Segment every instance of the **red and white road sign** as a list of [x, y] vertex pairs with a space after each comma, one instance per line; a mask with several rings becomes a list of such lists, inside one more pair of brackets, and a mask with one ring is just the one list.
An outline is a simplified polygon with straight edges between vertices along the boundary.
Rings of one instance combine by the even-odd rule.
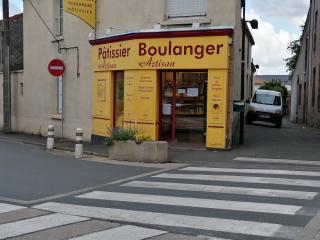
[[58, 59], [55, 59], [51, 61], [50, 62], [48, 66], [48, 70], [50, 74], [56, 77], [58, 77], [62, 75], [63, 75], [63, 74], [65, 70], [65, 66], [63, 62], [64, 61], [62, 61]]

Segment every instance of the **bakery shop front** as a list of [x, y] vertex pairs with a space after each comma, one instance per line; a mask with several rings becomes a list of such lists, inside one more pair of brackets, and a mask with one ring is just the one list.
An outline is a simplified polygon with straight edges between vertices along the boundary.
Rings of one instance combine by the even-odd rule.
[[113, 128], [133, 128], [143, 135], [148, 136], [155, 140], [165, 140], [169, 142], [196, 144], [203, 143], [207, 148], [222, 149], [227, 148], [228, 108], [228, 95], [229, 46], [232, 29], [207, 30], [193, 30], [177, 31], [173, 30], [161, 31], [145, 31], [123, 34], [90, 41], [93, 49], [93, 137], [104, 137], [109, 135]]

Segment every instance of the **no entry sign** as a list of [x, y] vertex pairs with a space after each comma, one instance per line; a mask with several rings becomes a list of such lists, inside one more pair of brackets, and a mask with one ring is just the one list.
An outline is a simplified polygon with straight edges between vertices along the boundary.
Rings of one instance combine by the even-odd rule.
[[58, 77], [62, 75], [63, 75], [64, 71], [65, 71], [65, 67], [64, 63], [60, 60], [59, 59], [55, 59], [51, 61], [50, 62], [48, 66], [48, 70], [50, 74], [56, 77]]

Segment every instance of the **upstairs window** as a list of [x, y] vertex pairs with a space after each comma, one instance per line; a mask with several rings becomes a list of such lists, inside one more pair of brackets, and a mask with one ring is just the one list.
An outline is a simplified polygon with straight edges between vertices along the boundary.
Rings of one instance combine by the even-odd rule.
[[207, 0], [166, 0], [166, 13], [168, 17], [168, 18], [189, 17], [193, 17], [206, 16], [207, 8]]

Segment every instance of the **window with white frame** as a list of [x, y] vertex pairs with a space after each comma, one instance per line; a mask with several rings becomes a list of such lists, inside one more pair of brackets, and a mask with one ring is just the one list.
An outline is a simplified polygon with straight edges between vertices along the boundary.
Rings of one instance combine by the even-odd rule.
[[206, 16], [207, 8], [207, 0], [166, 0], [166, 14], [168, 18], [189, 17]]

